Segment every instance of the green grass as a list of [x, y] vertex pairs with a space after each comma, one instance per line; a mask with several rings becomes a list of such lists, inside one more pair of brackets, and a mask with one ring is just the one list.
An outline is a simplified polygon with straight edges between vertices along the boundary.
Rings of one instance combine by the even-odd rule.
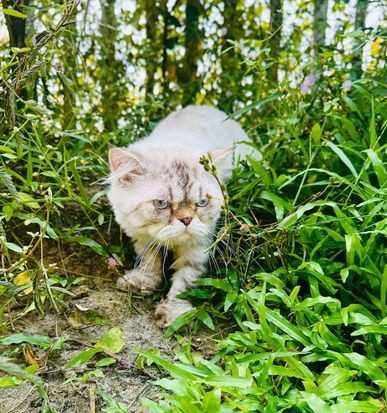
[[[223, 278], [202, 278], [190, 295], [202, 303], [195, 317], [211, 329], [221, 328], [225, 318], [237, 324], [236, 330], [219, 342], [220, 351], [209, 360], [191, 352], [189, 344], [178, 354], [179, 362], [169, 363], [151, 352], [142, 353], [147, 360], [162, 367], [171, 376], [157, 382], [165, 392], [162, 404], [143, 399], [143, 404], [153, 412], [333, 412], [384, 412], [387, 383], [386, 344], [387, 323], [386, 312], [387, 260], [386, 231], [387, 227], [386, 130], [386, 101], [377, 97], [381, 88], [371, 81], [357, 82], [351, 96], [342, 95], [335, 99], [335, 104], [319, 119], [312, 118], [307, 111], [292, 113], [291, 96], [284, 97], [280, 105], [287, 113], [267, 126], [267, 136], [263, 135], [263, 161], [251, 161], [236, 173], [229, 187], [229, 222], [217, 242], [227, 266]], [[168, 333], [195, 318], [194, 313], [177, 320]], [[288, 122], [297, 115], [298, 123]], [[320, 105], [327, 106], [329, 102], [321, 100]]]
[[[387, 145], [386, 141], [387, 113], [385, 74], [381, 71], [354, 82], [350, 93], [341, 90], [342, 74], [320, 79], [308, 94], [304, 95], [285, 81], [253, 104], [235, 114], [263, 154], [262, 161], [250, 159], [238, 168], [228, 186], [228, 207], [213, 246], [212, 271], [197, 282], [193, 290], [185, 294], [198, 305], [197, 309], [179, 318], [165, 333], [179, 338], [180, 328], [193, 321], [197, 328], [228, 329], [215, 355], [208, 359], [190, 348], [190, 339], [180, 339], [179, 361], [173, 363], [152, 352], [139, 351], [142, 361], [158, 365], [166, 376], [157, 383], [163, 396], [159, 403], [144, 398], [143, 403], [152, 412], [206, 412], [377, 413], [385, 410], [387, 381], [386, 335], [387, 331]], [[90, 254], [101, 255], [104, 260], [113, 255], [125, 263], [125, 249], [118, 234], [112, 239], [113, 216], [105, 200], [106, 189], [99, 182], [107, 173], [106, 155], [108, 142], [122, 146], [138, 136], [135, 126], [141, 118], [144, 125], [153, 125], [156, 119], [143, 118], [144, 112], [154, 113], [163, 106], [158, 101], [134, 109], [133, 119], [124, 132], [92, 134], [82, 130], [62, 130], [57, 113], [48, 114], [29, 102], [18, 115], [18, 126], [0, 136], [1, 165], [0, 234], [3, 275], [0, 281], [0, 312], [2, 328], [9, 328], [13, 303], [24, 304], [26, 311], [64, 310], [73, 286], [83, 280], [60, 275], [59, 268], [46, 264], [45, 251], [49, 245], [68, 243], [90, 249]], [[25, 380], [35, 383], [46, 401], [41, 377], [1, 358], [0, 369], [7, 373], [7, 386]], [[105, 394], [103, 398], [110, 406], [115, 403]], [[14, 355], [7, 349], [2, 355]]]

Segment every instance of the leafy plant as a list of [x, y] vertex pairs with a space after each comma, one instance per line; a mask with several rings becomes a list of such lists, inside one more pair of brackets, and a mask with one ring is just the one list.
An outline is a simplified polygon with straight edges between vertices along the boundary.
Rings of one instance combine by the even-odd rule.
[[[124, 345], [124, 341], [121, 339], [122, 334], [121, 330], [117, 327], [113, 327], [106, 332], [100, 340], [96, 342], [94, 346], [90, 348], [79, 353], [75, 356], [67, 363], [66, 368], [76, 368], [81, 366], [86, 363], [95, 355], [101, 353], [116, 353], [120, 352]], [[104, 365], [110, 365], [113, 361], [111, 357], [107, 359], [105, 358], [100, 361], [99, 366]]]

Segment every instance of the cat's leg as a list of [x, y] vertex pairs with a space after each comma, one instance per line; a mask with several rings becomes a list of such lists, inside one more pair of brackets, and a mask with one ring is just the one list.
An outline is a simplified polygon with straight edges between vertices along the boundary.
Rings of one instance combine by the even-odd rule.
[[176, 259], [172, 267], [177, 271], [173, 275], [171, 288], [166, 299], [160, 302], [156, 308], [155, 315], [158, 327], [164, 328], [170, 325], [177, 317], [186, 312], [195, 309], [189, 301], [177, 298], [176, 296], [192, 287], [194, 281], [200, 277], [204, 273], [208, 257], [206, 253], [202, 250], [205, 248], [201, 245], [195, 246], [191, 246], [185, 249], [180, 248], [174, 251]]
[[118, 289], [126, 291], [131, 290], [143, 293], [145, 295], [149, 295], [157, 289], [162, 280], [162, 258], [159, 246], [155, 245], [151, 245], [143, 240], [136, 240], [134, 243], [135, 251], [138, 256], [140, 261], [137, 267], [129, 271], [122, 277], [118, 278], [116, 285]]

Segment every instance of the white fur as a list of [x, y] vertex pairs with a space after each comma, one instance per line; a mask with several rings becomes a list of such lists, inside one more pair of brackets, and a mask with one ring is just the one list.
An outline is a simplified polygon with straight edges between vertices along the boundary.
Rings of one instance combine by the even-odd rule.
[[[122, 277], [118, 283], [118, 288], [131, 288], [148, 293], [156, 288], [161, 281], [161, 245], [174, 251], [175, 260], [173, 267], [176, 271], [173, 277], [172, 286], [166, 301], [159, 305], [156, 314], [160, 326], [166, 326], [185, 309], [191, 308], [188, 302], [179, 301], [176, 296], [192, 286], [193, 281], [204, 273], [208, 257], [204, 251], [211, 241], [217, 220], [220, 215], [223, 202], [222, 193], [215, 178], [205, 171], [199, 160], [202, 155], [212, 154], [218, 175], [224, 181], [231, 176], [233, 157], [224, 155], [225, 149], [234, 147], [234, 159], [244, 158], [247, 153], [252, 152], [251, 146], [237, 142], [249, 139], [237, 121], [228, 119], [226, 114], [216, 109], [205, 106], [190, 106], [166, 117], [149, 136], [123, 149], [113, 148], [110, 152], [110, 163], [112, 171], [110, 179], [111, 184], [108, 196], [114, 210], [117, 221], [134, 242], [136, 252], [141, 258], [139, 266]], [[164, 210], [156, 209], [153, 200], [167, 200], [169, 207]], [[194, 205], [201, 199], [207, 199], [209, 204], [203, 207]], [[182, 221], [186, 214], [193, 220], [186, 226]], [[255, 157], [260, 157], [260, 153], [254, 152]]]
[[[198, 158], [215, 150], [231, 148], [235, 146], [234, 155], [235, 159], [244, 159], [247, 154], [252, 153], [256, 159], [261, 159], [261, 154], [250, 146], [242, 143], [238, 144], [235, 143], [250, 140], [238, 122], [228, 118], [227, 114], [215, 108], [207, 106], [197, 106], [191, 105], [179, 111], [173, 112], [160, 122], [151, 134], [146, 138], [135, 143], [130, 146], [133, 151], [155, 151], [161, 155], [167, 153], [172, 156], [179, 156], [180, 152], [182, 151]], [[232, 157], [230, 156], [223, 168], [227, 172], [222, 176], [225, 181], [231, 177], [232, 163]]]

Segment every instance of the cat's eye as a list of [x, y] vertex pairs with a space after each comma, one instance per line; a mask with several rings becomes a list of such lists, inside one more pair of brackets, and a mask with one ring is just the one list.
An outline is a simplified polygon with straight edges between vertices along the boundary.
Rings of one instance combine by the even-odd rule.
[[157, 209], [165, 209], [167, 208], [169, 204], [167, 200], [155, 200], [154, 199], [153, 204]]
[[201, 207], [203, 207], [207, 205], [208, 203], [208, 198], [204, 198], [200, 199], [197, 203], [196, 201], [196, 206]]

